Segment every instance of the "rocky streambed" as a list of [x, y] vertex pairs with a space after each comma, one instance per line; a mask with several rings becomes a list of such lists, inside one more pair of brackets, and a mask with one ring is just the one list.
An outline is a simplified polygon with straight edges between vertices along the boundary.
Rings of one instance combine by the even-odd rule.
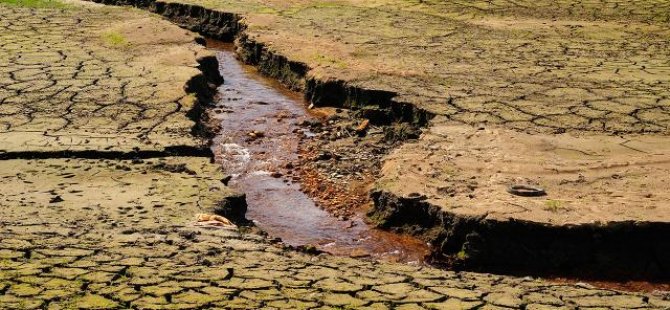
[[[309, 171], [301, 145], [310, 140], [318, 140], [323, 134], [322, 130], [311, 131], [327, 120], [316, 110], [308, 110], [308, 104], [300, 94], [292, 92], [276, 82], [262, 76], [252, 67], [244, 65], [235, 57], [232, 44], [210, 44], [216, 47], [222, 75], [226, 81], [218, 88], [218, 93], [212, 115], [219, 122], [220, 130], [213, 142], [212, 149], [218, 162], [230, 176], [228, 185], [246, 194], [247, 208], [246, 217], [271, 236], [279, 238], [285, 243], [292, 246], [314, 247], [320, 251], [359, 257], [367, 256], [416, 264], [420, 264], [429, 251], [427, 245], [419, 240], [370, 227], [364, 220], [362, 210], [355, 205], [337, 205], [338, 208], [346, 210], [346, 215], [337, 216], [319, 207], [306, 190], [302, 179]], [[324, 193], [331, 198], [341, 193], [326, 189], [327, 185], [322, 182]], [[367, 196], [364, 187], [361, 194]], [[321, 154], [324, 160], [327, 155]]]

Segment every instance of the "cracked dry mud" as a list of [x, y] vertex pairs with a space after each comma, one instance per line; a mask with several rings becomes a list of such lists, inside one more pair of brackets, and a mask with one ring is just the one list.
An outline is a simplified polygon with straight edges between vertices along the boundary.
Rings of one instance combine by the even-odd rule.
[[[208, 158], [160, 152], [169, 147], [202, 147], [202, 140], [191, 135], [195, 123], [185, 115], [198, 102], [183, 89], [190, 79], [201, 74], [194, 67], [203, 50], [193, 43], [194, 35], [137, 10], [73, 5], [65, 10], [31, 9], [0, 4], [0, 69], [0, 108], [3, 115], [2, 148], [8, 155], [0, 163], [0, 309], [129, 309], [294, 308], [450, 309], [459, 308], [499, 309], [504, 307], [533, 309], [612, 308], [666, 309], [670, 303], [660, 297], [597, 289], [582, 285], [560, 285], [532, 279], [472, 273], [455, 273], [432, 268], [373, 262], [324, 255], [316, 256], [286, 250], [260, 237], [228, 229], [194, 226], [195, 214], [211, 212], [218, 202], [233, 193], [220, 183], [221, 174]], [[133, 151], [159, 151], [141, 159], [97, 158]], [[81, 158], [68, 158], [66, 151], [91, 151]]]
[[[670, 80], [670, 30], [667, 26], [670, 16], [669, 3], [662, 0], [627, 1], [613, 0], [587, 2], [572, 0], [550, 1], [407, 1], [389, 0], [367, 1], [299, 1], [186, 0], [166, 2], [193, 4], [216, 10], [241, 14], [244, 19], [246, 39], [261, 43], [270, 50], [291, 60], [306, 64], [311, 69], [307, 75], [323, 80], [336, 79], [361, 88], [387, 91], [395, 95], [393, 101], [410, 103], [434, 114], [448, 116], [449, 120], [469, 124], [498, 124], [526, 131], [587, 131], [623, 133], [640, 132], [668, 132], [670, 124], [669, 98]], [[317, 103], [328, 105], [335, 98], [315, 96]]]
[[[420, 234], [451, 258], [486, 257], [487, 265], [505, 264], [578, 273], [586, 269], [600, 275], [622, 272], [627, 277], [670, 278], [670, 243], [656, 236], [669, 234], [668, 163], [670, 84], [670, 3], [661, 0], [547, 1], [354, 1], [197, 0], [167, 1], [99, 0], [108, 3], [139, 5], [166, 16], [191, 29], [230, 38], [236, 35], [241, 58], [305, 94], [317, 106], [339, 106], [369, 109], [371, 118], [392, 115], [421, 124], [431, 115], [430, 132], [414, 143], [405, 145], [387, 159], [379, 182], [372, 217], [382, 226]], [[506, 186], [524, 184], [548, 187], [549, 196], [537, 200], [508, 195]], [[218, 11], [238, 14], [221, 18]], [[432, 167], [421, 167], [423, 159]]]
[[[0, 47], [3, 51], [0, 58], [0, 152], [105, 151], [162, 151], [171, 146], [198, 148], [204, 143], [190, 134], [195, 123], [184, 113], [193, 109], [196, 97], [185, 92], [182, 85], [192, 78], [201, 75], [197, 60], [207, 55], [204, 48], [193, 43], [194, 35], [149, 15], [128, 17], [122, 12], [101, 8], [99, 13], [92, 14], [79, 9], [62, 12], [44, 11], [41, 17], [28, 10], [5, 9], [0, 14]], [[170, 36], [164, 35], [167, 29], [172, 30]]]

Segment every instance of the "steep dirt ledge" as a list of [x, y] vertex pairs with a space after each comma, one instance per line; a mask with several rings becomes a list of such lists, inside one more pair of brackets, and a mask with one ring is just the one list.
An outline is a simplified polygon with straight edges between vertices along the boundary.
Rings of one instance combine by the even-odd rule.
[[[572, 1], [497, 4], [478, 0], [470, 5], [449, 2], [412, 4], [393, 1], [384, 1], [367, 4], [356, 1], [344, 1], [331, 5], [306, 1], [297, 3], [226, 1], [186, 1], [182, 2], [101, 0], [105, 3], [128, 4], [148, 9], [179, 23], [184, 27], [228, 41], [235, 37], [241, 59], [292, 88], [304, 92], [308, 100], [316, 105], [361, 109], [366, 117], [379, 124], [398, 119], [423, 125], [436, 114], [444, 117], [439, 122], [475, 125], [468, 130], [485, 128], [517, 131], [542, 135], [551, 141], [566, 131], [576, 135], [591, 132], [602, 140], [613, 134], [627, 135], [654, 132], [663, 141], [668, 130], [668, 87], [667, 44], [670, 31], [663, 22], [670, 17], [666, 2], [649, 0], [635, 5], [659, 8], [652, 13], [634, 9], [624, 2], [612, 0], [599, 3], [577, 4]], [[396, 163], [400, 172], [389, 175], [387, 169], [373, 197], [377, 206], [370, 215], [382, 226], [422, 234], [439, 245], [440, 251], [470, 266], [485, 266], [493, 271], [506, 269], [572, 271], [599, 265], [592, 272], [614, 275], [667, 278], [668, 245], [656, 238], [657, 234], [667, 232], [666, 224], [651, 213], [638, 217], [609, 219], [607, 208], [592, 214], [589, 220], [603, 219], [607, 224], [540, 221], [515, 217], [517, 206], [503, 212], [505, 219], [491, 217], [496, 211], [495, 202], [480, 204], [493, 209], [465, 215], [444, 213], [424, 202], [423, 196], [440, 195], [448, 197], [473, 183], [440, 169], [424, 175], [430, 184], [448, 178], [438, 194], [421, 190], [399, 194], [385, 187], [390, 178], [397, 184], [423, 185], [401, 171], [407, 167]], [[566, 209], [564, 200], [547, 199], [540, 208], [560, 213]], [[494, 202], [508, 193], [498, 191], [500, 184], [487, 183], [485, 187]], [[643, 202], [637, 209], [654, 208], [665, 209], [663, 199]], [[412, 148], [426, 147], [424, 139], [399, 151], [412, 154]], [[640, 154], [633, 151], [619, 161], [638, 161]], [[593, 196], [592, 184], [581, 184], [584, 196]], [[518, 182], [533, 181], [538, 176], [531, 172]], [[540, 147], [545, 143], [542, 139], [531, 139]], [[595, 205], [608, 203], [595, 197]], [[468, 169], [456, 163], [454, 169]], [[630, 41], [643, 42], [631, 47]]]
[[399, 95], [394, 92], [367, 88], [351, 84], [344, 80], [315, 75], [314, 68], [307, 63], [288, 59], [285, 55], [274, 50], [264, 43], [259, 42], [247, 35], [248, 26], [242, 15], [206, 8], [200, 5], [148, 0], [144, 1], [122, 0], [94, 0], [94, 2], [117, 5], [129, 5], [145, 9], [161, 15], [167, 18], [183, 27], [217, 39], [229, 42], [235, 39], [240, 59], [249, 64], [257, 66], [260, 72], [277, 79], [293, 90], [304, 92], [307, 100], [317, 106], [340, 107], [364, 109], [370, 119], [382, 123], [388, 123], [393, 120], [403, 121], [423, 125], [434, 115], [413, 105], [393, 99]]
[[[670, 242], [664, 236], [670, 233], [670, 179], [670, 140], [666, 136], [631, 135], [623, 137], [588, 134], [530, 135], [499, 128], [484, 129], [446, 123], [437, 119], [419, 141], [404, 145], [387, 157], [373, 197], [376, 207], [370, 214], [380, 226], [421, 235], [436, 246], [440, 253], [465, 267], [503, 272], [518, 271], [577, 275], [583, 277], [642, 278], [663, 279], [670, 277]], [[508, 193], [509, 187], [516, 184], [541, 187], [547, 193], [538, 197], [524, 197]]]
[[[314, 256], [282, 249], [253, 234], [241, 234], [234, 228], [195, 224], [194, 213], [206, 211], [225, 193], [215, 166], [205, 158], [182, 156], [147, 159], [89, 159], [79, 158], [17, 159], [0, 161], [0, 271], [0, 308], [8, 309], [123, 309], [298, 308], [444, 309], [499, 308], [545, 309], [550, 308], [667, 309], [670, 305], [663, 297], [598, 289], [585, 285], [554, 284], [532, 279], [447, 271], [426, 267], [389, 264], [328, 256]], [[86, 80], [87, 74], [74, 74], [90, 64], [114, 66], [102, 72], [116, 72], [111, 77], [96, 70], [91, 76], [105, 76], [96, 83], [113, 94], [120, 89], [100, 82], [113, 81], [118, 70], [125, 72], [124, 79], [140, 79], [149, 68], [128, 68], [118, 63], [130, 54], [100, 47], [92, 36], [80, 41], [70, 41], [121, 20], [148, 17], [133, 10], [109, 9], [36, 10], [6, 6], [0, 2], [2, 58], [1, 67], [2, 94], [13, 93], [14, 79], [29, 79], [32, 86], [52, 75], [65, 84], [78, 79]], [[106, 115], [103, 109], [81, 112], [78, 105], [63, 109], [61, 99], [27, 101], [21, 111], [29, 115], [32, 108], [56, 121], [73, 113], [71, 119], [100, 116], [95, 125], [114, 123], [120, 114]], [[151, 83], [131, 88], [134, 96], [149, 104], [142, 94], [153, 94]], [[8, 128], [17, 123], [4, 123], [22, 119], [21, 114], [14, 113], [1, 123]], [[76, 94], [91, 92], [91, 98], [103, 100], [100, 89], [86, 89]], [[18, 93], [34, 95], [50, 89], [26, 88]], [[182, 123], [174, 123], [178, 130], [190, 131], [193, 123]], [[17, 107], [3, 97], [3, 113]], [[172, 91], [181, 90], [185, 80], [175, 79]], [[66, 59], [77, 64], [74, 69], [57, 61]], [[77, 148], [60, 137], [60, 146]], [[108, 37], [110, 42], [123, 42], [116, 34]], [[55, 107], [48, 111], [37, 109], [43, 105]], [[169, 101], [156, 104], [169, 106]]]
[[317, 105], [361, 105], [372, 103], [386, 107], [396, 106], [397, 114], [404, 115], [403, 109], [417, 109], [429, 115], [443, 115], [454, 121], [475, 125], [487, 123], [533, 132], [589, 131], [615, 133], [668, 132], [668, 45], [670, 11], [665, 1], [649, 0], [635, 2], [634, 6], [625, 1], [611, 0], [585, 4], [573, 0], [506, 2], [475, 1], [470, 3], [431, 1], [412, 2], [391, 0], [367, 2], [350, 0], [333, 3], [314, 1], [291, 2], [266, 0], [252, 2], [235, 0], [215, 1], [193, 0], [173, 2], [157, 1], [101, 1], [106, 3], [129, 4], [150, 9], [192, 29], [226, 40], [238, 35], [242, 58], [293, 87], [305, 90], [309, 99]]
[[[28, 28], [24, 24], [30, 13], [25, 11], [5, 11], [1, 25], [2, 30], [0, 48], [6, 51], [1, 57], [0, 74], [0, 98], [2, 115], [0, 119], [0, 157], [7, 158], [45, 157], [48, 153], [58, 157], [110, 152], [125, 158], [136, 152], [140, 157], [157, 156], [161, 154], [202, 156], [207, 150], [207, 137], [212, 130], [202, 127], [203, 110], [213, 94], [212, 84], [222, 83], [215, 56], [194, 42], [197, 37], [155, 17], [126, 17], [126, 22], [116, 22], [101, 26], [100, 20], [112, 20], [122, 13], [106, 10], [104, 14], [89, 14], [83, 9], [66, 10], [63, 16], [46, 16], [54, 22], [53, 26], [36, 24]], [[67, 19], [68, 15], [80, 14], [79, 19]], [[52, 42], [59, 37], [68, 37], [60, 42]]]

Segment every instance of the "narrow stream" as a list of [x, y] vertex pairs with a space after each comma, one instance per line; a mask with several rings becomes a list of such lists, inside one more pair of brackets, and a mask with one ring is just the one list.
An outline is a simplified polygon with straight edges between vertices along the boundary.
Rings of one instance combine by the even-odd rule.
[[229, 185], [245, 193], [249, 207], [246, 216], [271, 236], [281, 238], [284, 243], [295, 246], [312, 244], [324, 252], [341, 255], [368, 256], [378, 259], [418, 264], [423, 263], [423, 258], [428, 252], [428, 246], [415, 239], [371, 228], [362, 220], [363, 214], [348, 220], [340, 220], [318, 207], [307, 195], [300, 191], [300, 185], [273, 173], [290, 162], [295, 162], [298, 157], [299, 131], [306, 130], [297, 125], [307, 119], [315, 119], [309, 113], [302, 95], [288, 90], [275, 81], [262, 76], [252, 67], [241, 64], [235, 57], [232, 44], [216, 44], [220, 69], [225, 81], [218, 89], [216, 116], [221, 122], [221, 130], [212, 147], [217, 161], [232, 178]]
[[[318, 208], [312, 200], [299, 189], [301, 185], [271, 174], [290, 162], [296, 163], [300, 131], [305, 130], [297, 125], [304, 120], [317, 118], [309, 114], [302, 95], [288, 90], [277, 82], [258, 74], [255, 68], [241, 64], [235, 57], [232, 44], [216, 43], [217, 55], [225, 82], [218, 88], [217, 115], [221, 122], [221, 130], [212, 147], [217, 160], [228, 174], [234, 175], [229, 185], [247, 194], [248, 209], [247, 217], [271, 236], [281, 238], [284, 243], [295, 246], [312, 244], [322, 251], [337, 255], [368, 256], [376, 259], [413, 264], [424, 264], [423, 258], [430, 252], [428, 246], [413, 238], [375, 229], [364, 223], [362, 215], [343, 221]], [[649, 292], [656, 289], [667, 290], [668, 285], [638, 281], [624, 282], [590, 282], [602, 288]], [[577, 283], [584, 279], [549, 277], [558, 283]], [[262, 133], [262, 137], [250, 137], [251, 132]]]

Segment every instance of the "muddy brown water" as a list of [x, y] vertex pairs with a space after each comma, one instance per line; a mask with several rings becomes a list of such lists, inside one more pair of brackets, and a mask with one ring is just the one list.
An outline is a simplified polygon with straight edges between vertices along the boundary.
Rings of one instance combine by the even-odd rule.
[[[298, 158], [298, 148], [301, 135], [311, 135], [297, 124], [308, 119], [316, 119], [308, 111], [302, 95], [288, 90], [275, 81], [262, 76], [252, 67], [241, 64], [235, 57], [232, 45], [217, 43], [216, 49], [222, 75], [225, 81], [218, 89], [216, 114], [221, 126], [220, 134], [214, 139], [213, 148], [216, 159], [223, 167], [225, 172], [233, 177], [229, 185], [247, 194], [248, 209], [247, 217], [271, 236], [281, 238], [284, 243], [294, 246], [312, 245], [321, 250], [332, 254], [371, 257], [384, 260], [420, 264], [429, 252], [428, 246], [416, 239], [372, 228], [364, 222], [362, 214], [343, 221], [316, 206], [313, 200], [300, 190], [300, 184], [273, 174], [290, 162], [296, 162]], [[252, 137], [249, 133], [261, 133], [262, 137]]]

